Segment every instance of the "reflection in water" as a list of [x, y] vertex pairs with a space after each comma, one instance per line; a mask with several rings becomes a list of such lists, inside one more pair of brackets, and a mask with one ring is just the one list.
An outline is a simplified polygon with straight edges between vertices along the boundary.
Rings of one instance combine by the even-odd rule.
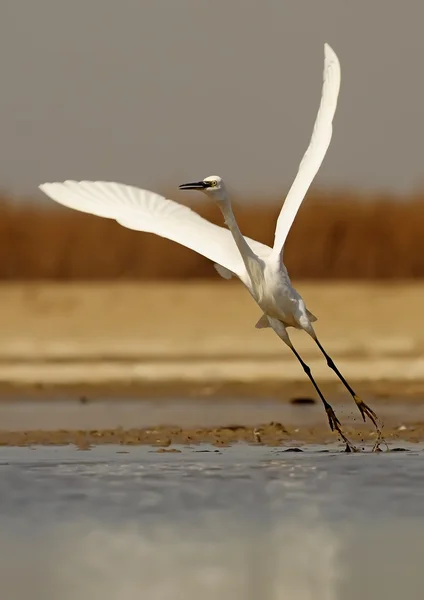
[[106, 447], [83, 453], [66, 449], [4, 449], [4, 463], [0, 465], [0, 578], [4, 597], [10, 600], [117, 600], [199, 600], [279, 600], [398, 599], [402, 595], [412, 600], [422, 598], [424, 571], [419, 550], [424, 534], [423, 472], [421, 452], [377, 456], [309, 453], [288, 455], [262, 447], [242, 447], [216, 454], [197, 454], [188, 449], [178, 455], [159, 455], [137, 447], [124, 456]]
[[279, 523], [272, 531], [262, 532], [250, 528], [247, 522], [237, 524], [223, 521], [190, 528], [174, 524], [139, 527], [136, 522], [125, 524], [102, 524], [89, 520], [47, 527], [35, 532], [1, 524], [0, 546], [3, 559], [0, 564], [0, 580], [8, 598], [38, 598], [46, 600], [130, 600], [142, 598], [169, 600], [217, 600], [243, 600], [253, 598], [308, 600], [332, 600], [337, 598], [337, 563], [338, 545], [327, 527], [316, 522], [301, 519], [290, 523]]

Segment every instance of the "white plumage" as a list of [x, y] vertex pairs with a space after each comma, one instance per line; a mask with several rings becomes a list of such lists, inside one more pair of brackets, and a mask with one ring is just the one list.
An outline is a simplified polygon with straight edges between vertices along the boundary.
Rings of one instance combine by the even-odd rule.
[[309, 369], [292, 345], [286, 329], [292, 327], [305, 330], [314, 340], [326, 358], [328, 364], [334, 371], [352, 395], [363, 417], [367, 416], [372, 420], [381, 436], [375, 413], [358, 397], [343, 377], [318, 340], [312, 325], [316, 318], [306, 307], [304, 301], [292, 285], [283, 261], [284, 244], [300, 206], [325, 156], [332, 137], [332, 123], [336, 110], [340, 86], [340, 65], [337, 56], [329, 45], [325, 44], [324, 51], [325, 55], [321, 101], [310, 142], [277, 220], [273, 248], [243, 236], [238, 227], [224, 183], [219, 176], [211, 176], [197, 182], [180, 185], [180, 189], [192, 189], [204, 192], [215, 200], [223, 215], [228, 229], [211, 223], [189, 208], [150, 191], [121, 183], [100, 181], [66, 181], [62, 183], [47, 183], [40, 185], [40, 189], [55, 201], [70, 208], [115, 220], [123, 226], [135, 230], [153, 233], [181, 244], [210, 259], [221, 276], [228, 279], [235, 275], [242, 281], [263, 312], [255, 327], [260, 329], [271, 327], [296, 355], [324, 404], [331, 428], [338, 431], [346, 443], [347, 449], [354, 449], [342, 431], [337, 417], [319, 389]]

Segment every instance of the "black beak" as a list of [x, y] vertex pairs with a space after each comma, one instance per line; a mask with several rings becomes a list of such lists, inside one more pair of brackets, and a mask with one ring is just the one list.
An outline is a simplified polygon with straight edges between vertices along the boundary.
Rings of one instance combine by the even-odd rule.
[[201, 190], [205, 189], [209, 187], [208, 183], [206, 183], [203, 181], [197, 181], [199, 182], [195, 182], [183, 184], [179, 185], [179, 189], [182, 190]]

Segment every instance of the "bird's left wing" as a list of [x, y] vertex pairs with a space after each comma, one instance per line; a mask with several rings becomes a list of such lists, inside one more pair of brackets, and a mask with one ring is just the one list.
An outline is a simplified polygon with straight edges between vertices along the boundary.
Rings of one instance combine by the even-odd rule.
[[273, 255], [277, 256], [281, 254], [288, 234], [302, 202], [313, 180], [321, 165], [329, 146], [332, 135], [332, 123], [336, 110], [340, 86], [340, 64], [337, 56], [329, 45], [325, 43], [324, 48], [325, 58], [324, 62], [323, 81], [321, 100], [309, 146], [301, 161], [296, 177], [289, 191], [277, 221], [273, 250]]
[[[211, 223], [189, 208], [153, 192], [121, 183], [98, 181], [66, 181], [62, 183], [45, 183], [39, 186], [42, 191], [53, 200], [67, 207], [106, 218], [114, 219], [121, 225], [130, 229], [152, 233], [174, 241], [199, 253], [243, 279], [246, 275], [246, 270], [240, 254], [229, 230]], [[271, 249], [267, 246], [249, 238], [245, 239], [255, 253], [262, 258], [270, 255]]]

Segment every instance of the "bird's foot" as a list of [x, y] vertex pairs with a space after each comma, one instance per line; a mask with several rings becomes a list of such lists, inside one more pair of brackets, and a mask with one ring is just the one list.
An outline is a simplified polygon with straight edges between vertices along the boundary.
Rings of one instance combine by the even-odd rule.
[[352, 445], [349, 441], [344, 440], [346, 445], [344, 452], [346, 453], [350, 453], [354, 452], [357, 453], [361, 451], [356, 447]]
[[365, 423], [367, 417], [371, 420], [375, 427], [377, 432], [377, 439], [373, 447], [372, 452], [376, 452], [380, 450], [380, 443], [383, 442], [388, 450], [389, 448], [387, 443], [385, 439], [383, 438], [381, 428], [376, 414], [359, 396], [355, 395], [353, 397], [356, 404], [361, 414]]
[[258, 428], [254, 428], [253, 430], [253, 434], [255, 442], [258, 444], [262, 444], [262, 440], [261, 438], [260, 431]]
[[356, 453], [360, 452], [360, 450], [350, 442], [343, 432], [339, 429], [338, 428], [338, 432], [341, 437], [342, 437], [343, 441], [346, 445], [345, 452], [350, 453]]
[[328, 404], [326, 404], [325, 407], [326, 412], [329, 423], [332, 432], [333, 431], [341, 427], [340, 421], [338, 419], [332, 407]]
[[346, 445], [345, 452], [357, 452], [359, 451], [349, 440], [342, 430], [340, 422], [337, 417], [334, 411], [330, 405], [326, 405], [325, 409], [328, 419], [330, 427], [332, 431], [336, 430]]
[[365, 423], [367, 417], [372, 421], [378, 431], [379, 430], [378, 419], [376, 413], [369, 407], [365, 403], [359, 396], [355, 395], [353, 397], [356, 404], [361, 414]]

